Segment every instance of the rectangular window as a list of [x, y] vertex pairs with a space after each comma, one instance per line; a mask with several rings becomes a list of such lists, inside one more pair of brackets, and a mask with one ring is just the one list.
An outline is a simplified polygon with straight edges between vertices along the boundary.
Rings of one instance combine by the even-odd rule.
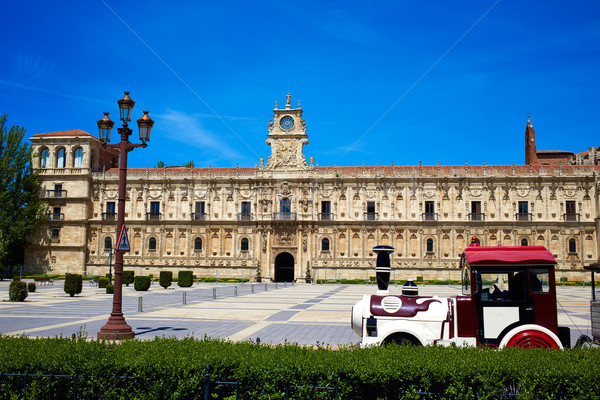
[[242, 202], [241, 205], [241, 213], [244, 214], [251, 214], [251, 202]]
[[51, 227], [51, 241], [54, 242], [58, 242], [60, 238], [60, 228], [58, 227]]
[[159, 215], [160, 213], [160, 202], [151, 202], [150, 207], [150, 214], [155, 215]]
[[107, 202], [106, 205], [106, 213], [109, 214], [115, 214], [115, 202]]
[[204, 214], [205, 212], [205, 202], [203, 201], [199, 202], [195, 202], [195, 212], [198, 214]]
[[549, 273], [548, 269], [530, 269], [530, 279], [531, 291], [535, 293], [548, 293], [550, 289], [549, 278]]
[[526, 201], [519, 201], [518, 204], [518, 209], [517, 220], [520, 221], [528, 221], [530, 220], [530, 216], [528, 210], [528, 202]]
[[321, 212], [325, 214], [329, 214], [331, 212], [330, 209], [330, 205], [331, 205], [330, 201], [322, 201], [321, 204]]
[[566, 201], [565, 204], [565, 210], [566, 212], [564, 216], [565, 221], [579, 221], [579, 214], [577, 214], [576, 207], [576, 202], [574, 201]]
[[366, 213], [366, 220], [376, 220], [375, 203], [374, 201], [369, 201], [367, 202]]
[[475, 221], [482, 221], [484, 218], [483, 214], [481, 211], [481, 201], [472, 201], [471, 204], [471, 209], [470, 220]]
[[435, 205], [434, 201], [425, 201], [425, 212], [423, 217], [425, 217], [423, 219], [427, 221], [431, 221], [436, 220], [435, 207]]

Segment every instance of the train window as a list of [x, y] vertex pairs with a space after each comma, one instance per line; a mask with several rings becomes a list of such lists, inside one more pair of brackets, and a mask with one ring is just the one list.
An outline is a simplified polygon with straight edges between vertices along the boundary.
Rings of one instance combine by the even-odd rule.
[[549, 280], [549, 273], [548, 269], [542, 268], [540, 269], [530, 269], [530, 279], [531, 291], [535, 293], [545, 293], [549, 292], [550, 287]]
[[480, 274], [481, 278], [481, 288], [480, 292], [482, 301], [520, 301], [524, 299], [525, 281], [525, 274], [521, 271], [487, 271]]
[[470, 270], [467, 266], [463, 270], [463, 277], [462, 294], [465, 295], [470, 295], [471, 293]]

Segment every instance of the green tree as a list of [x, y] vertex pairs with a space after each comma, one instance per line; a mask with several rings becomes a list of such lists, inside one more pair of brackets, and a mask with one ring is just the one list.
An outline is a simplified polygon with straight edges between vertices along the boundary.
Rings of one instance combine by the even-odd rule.
[[194, 162], [192, 161], [190, 161], [184, 164], [185, 169], [186, 168], [194, 168]]
[[18, 126], [6, 127], [7, 115], [3, 113], [0, 117], [0, 205], [0, 266], [10, 267], [23, 263], [24, 255], [24, 249], [27, 243], [27, 237], [37, 232], [45, 218], [47, 206], [39, 197], [41, 186], [39, 176], [32, 170], [31, 161], [31, 147], [23, 141], [25, 129]]
[[165, 168], [166, 166], [165, 162], [161, 160], [159, 160], [157, 164], [157, 168]]

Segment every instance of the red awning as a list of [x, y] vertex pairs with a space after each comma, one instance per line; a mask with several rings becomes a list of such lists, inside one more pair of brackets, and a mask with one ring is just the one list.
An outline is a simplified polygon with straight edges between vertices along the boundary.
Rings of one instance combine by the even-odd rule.
[[469, 265], [494, 265], [517, 264], [534, 264], [555, 265], [556, 261], [552, 254], [543, 246], [507, 246], [503, 247], [497, 246], [484, 247], [474, 246], [465, 248], [463, 255], [466, 258]]

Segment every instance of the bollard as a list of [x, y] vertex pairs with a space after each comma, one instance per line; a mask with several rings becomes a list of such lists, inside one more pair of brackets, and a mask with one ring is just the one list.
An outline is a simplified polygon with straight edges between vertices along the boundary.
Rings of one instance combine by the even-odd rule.
[[234, 296], [237, 296], [238, 294], [238, 290], [237, 286], [234, 286]]
[[267, 283], [265, 283], [265, 291], [267, 291], [268, 290], [267, 285]]
[[251, 293], [254, 293], [254, 284], [251, 284]]
[[288, 281], [284, 282], [284, 287], [287, 288], [287, 282]]
[[276, 282], [275, 288], [278, 289], [278, 282]]
[[213, 288], [213, 300], [216, 300], [217, 296], [216, 288]]
[[182, 302], [185, 306], [187, 303], [187, 293], [185, 292], [183, 292], [183, 297]]
[[138, 299], [138, 312], [143, 312], [143, 297], [140, 296]]

